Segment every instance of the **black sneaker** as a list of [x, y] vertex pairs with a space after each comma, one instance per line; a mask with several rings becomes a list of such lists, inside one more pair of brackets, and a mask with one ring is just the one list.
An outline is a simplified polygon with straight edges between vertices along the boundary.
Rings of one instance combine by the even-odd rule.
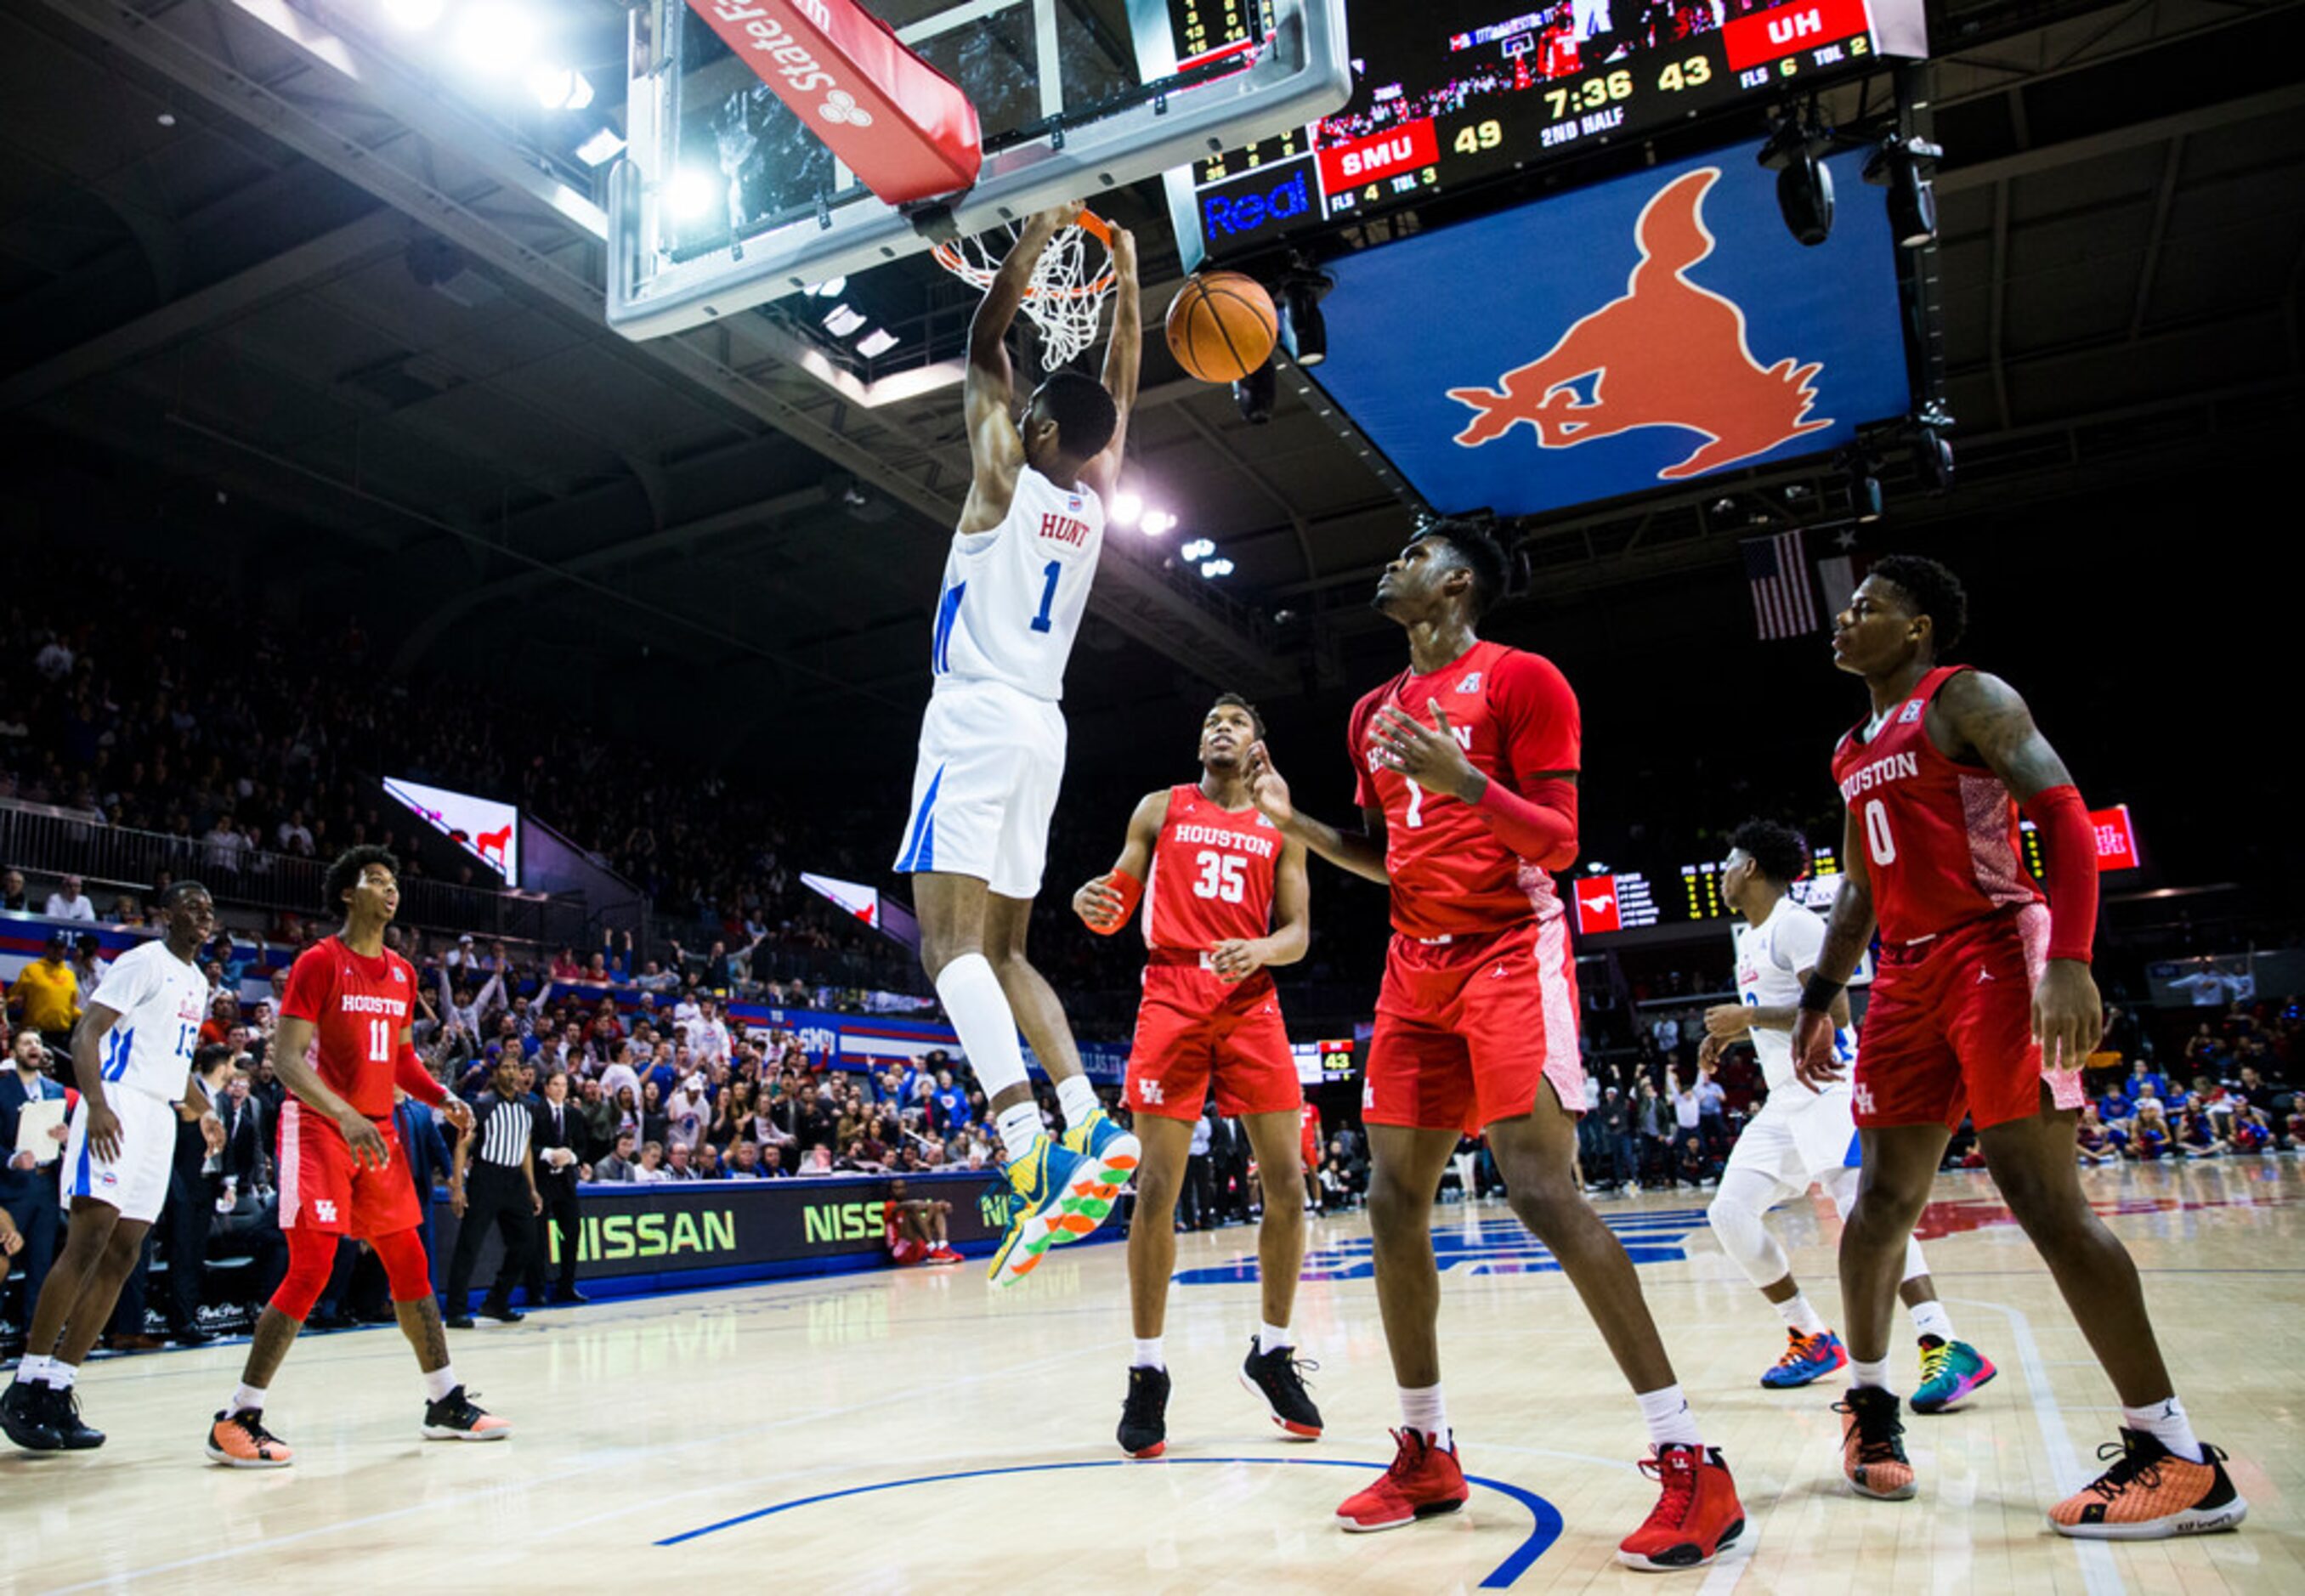
[[515, 1324], [523, 1321], [526, 1315], [506, 1305], [491, 1306], [484, 1303], [480, 1315], [505, 1324]]
[[196, 1326], [188, 1326], [173, 1329], [168, 1334], [168, 1339], [180, 1347], [194, 1347], [208, 1345], [216, 1338], [213, 1334]]
[[64, 1449], [64, 1442], [47, 1419], [45, 1399], [46, 1383], [12, 1380], [0, 1395], [0, 1429], [17, 1447], [34, 1452], [51, 1452]]
[[1254, 1337], [1240, 1376], [1243, 1386], [1263, 1401], [1274, 1423], [1289, 1434], [1306, 1439], [1318, 1439], [1323, 1429], [1321, 1415], [1306, 1389], [1300, 1371], [1318, 1369], [1318, 1363], [1293, 1358], [1293, 1348], [1282, 1346], [1267, 1354], [1260, 1352]]
[[41, 1416], [66, 1450], [85, 1450], [102, 1447], [106, 1438], [104, 1433], [87, 1425], [80, 1419], [76, 1392], [73, 1388], [45, 1386]]
[[421, 1433], [427, 1439], [484, 1441], [509, 1439], [513, 1428], [509, 1421], [489, 1413], [476, 1405], [461, 1384], [442, 1398], [427, 1404]]
[[1117, 1438], [1122, 1449], [1136, 1459], [1157, 1457], [1165, 1453], [1165, 1409], [1171, 1382], [1166, 1369], [1132, 1366], [1128, 1371], [1129, 1383]]
[[451, 1329], [466, 1330], [475, 1329], [475, 1320], [468, 1314], [459, 1314], [447, 1318], [444, 1321], [445, 1327]]

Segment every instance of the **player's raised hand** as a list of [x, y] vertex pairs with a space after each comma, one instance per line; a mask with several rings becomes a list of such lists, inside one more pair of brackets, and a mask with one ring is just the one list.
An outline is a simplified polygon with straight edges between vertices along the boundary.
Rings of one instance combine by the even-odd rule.
[[387, 1166], [389, 1155], [388, 1146], [381, 1132], [363, 1116], [348, 1105], [336, 1122], [358, 1165], [381, 1169]]
[[1137, 251], [1134, 235], [1129, 230], [1117, 223], [1108, 222], [1107, 228], [1110, 237], [1109, 251], [1117, 276], [1125, 280], [1135, 281], [1137, 270]]
[[1109, 871], [1092, 879], [1080, 887], [1073, 896], [1072, 906], [1077, 916], [1092, 930], [1101, 934], [1110, 934], [1125, 911], [1125, 899], [1114, 883], [1112, 873]]
[[89, 1099], [87, 1104], [89, 1116], [86, 1132], [86, 1144], [99, 1158], [108, 1162], [116, 1161], [121, 1154], [121, 1126], [116, 1113], [106, 1105]]
[[1791, 1043], [1796, 1077], [1813, 1091], [1821, 1092], [1829, 1085], [1840, 1080], [1844, 1072], [1834, 1052], [1835, 1026], [1832, 1014], [1802, 1008], [1795, 1018]]
[[2042, 1068], [2070, 1071], [2080, 1069], [2105, 1028], [2101, 998], [2088, 964], [2076, 960], [2051, 960], [2034, 992], [2031, 1011], [2032, 1029], [2042, 1048]]
[[1075, 200], [1062, 202], [1058, 205], [1033, 214], [1024, 225], [1022, 237], [1037, 238], [1043, 244], [1057, 233], [1075, 224], [1085, 206], [1084, 201]]
[[1444, 794], [1467, 802], [1476, 801], [1487, 779], [1472, 766], [1455, 737], [1445, 713], [1436, 700], [1427, 699], [1435, 723], [1428, 727], [1391, 703], [1379, 707], [1371, 732], [1380, 760], [1429, 792]]
[[1296, 818], [1288, 784], [1273, 766], [1264, 743], [1261, 739], [1250, 745], [1244, 768], [1253, 802], [1275, 826], [1285, 830]]

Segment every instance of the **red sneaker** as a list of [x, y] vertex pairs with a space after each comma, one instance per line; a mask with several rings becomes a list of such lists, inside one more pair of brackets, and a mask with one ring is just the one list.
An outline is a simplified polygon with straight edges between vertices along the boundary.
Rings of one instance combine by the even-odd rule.
[[1620, 1543], [1617, 1558], [1624, 1566], [1646, 1571], [1680, 1570], [1704, 1566], [1739, 1538], [1745, 1526], [1745, 1517], [1731, 1474], [1718, 1450], [1684, 1443], [1658, 1447], [1653, 1458], [1642, 1461], [1640, 1469], [1661, 1481], [1661, 1499], [1640, 1528]]
[[1428, 1517], [1456, 1511], [1470, 1498], [1453, 1444], [1445, 1451], [1437, 1448], [1424, 1432], [1411, 1428], [1391, 1431], [1398, 1445], [1397, 1456], [1382, 1478], [1347, 1499], [1336, 1511], [1345, 1531], [1358, 1532], [1385, 1530]]

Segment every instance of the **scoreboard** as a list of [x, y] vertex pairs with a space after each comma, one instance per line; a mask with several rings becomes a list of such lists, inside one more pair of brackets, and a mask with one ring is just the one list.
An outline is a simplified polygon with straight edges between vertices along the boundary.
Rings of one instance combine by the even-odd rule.
[[[1320, 123], [1168, 173], [1164, 181], [1187, 266], [1246, 254], [1295, 234], [1480, 183], [1586, 149], [1652, 137], [1721, 108], [1774, 99], [1874, 69], [1883, 56], [1918, 57], [1927, 54], [1923, 0], [1348, 0], [1347, 13], [1356, 81], [1352, 100]], [[1256, 0], [1166, 0], [1181, 69], [1252, 47], [1270, 19], [1268, 7], [1252, 22]]]
[[1310, 1086], [1350, 1080], [1353, 1074], [1353, 1040], [1348, 1038], [1306, 1042], [1292, 1042], [1290, 1046], [1300, 1085]]

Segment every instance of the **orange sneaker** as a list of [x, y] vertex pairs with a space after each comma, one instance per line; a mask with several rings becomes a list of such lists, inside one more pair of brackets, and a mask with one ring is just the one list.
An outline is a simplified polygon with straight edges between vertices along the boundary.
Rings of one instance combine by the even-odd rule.
[[1917, 1494], [1915, 1472], [1901, 1445], [1901, 1402], [1893, 1392], [1868, 1388], [1850, 1388], [1842, 1402], [1833, 1405], [1833, 1410], [1843, 1414], [1842, 1464], [1845, 1475], [1857, 1494], [1882, 1500], [1907, 1500]]
[[1646, 1571], [1676, 1571], [1705, 1566], [1738, 1540], [1745, 1527], [1745, 1517], [1731, 1476], [1718, 1449], [1687, 1444], [1663, 1445], [1639, 1465], [1643, 1472], [1660, 1481], [1661, 1498], [1643, 1524], [1620, 1545], [1617, 1559], [1625, 1566]]
[[2151, 1433], [2123, 1428], [2121, 1441], [2100, 1447], [2100, 1458], [2116, 1458], [2097, 1480], [2049, 1510], [2049, 1524], [2055, 1532], [2070, 1537], [2105, 1540], [2146, 1540], [2235, 1529], [2246, 1516], [2247, 1506], [2222, 1465], [2226, 1454], [2203, 1444], [2203, 1461], [2195, 1464], [2175, 1456]]
[[290, 1466], [294, 1459], [293, 1451], [264, 1428], [259, 1409], [217, 1413], [207, 1439], [206, 1453], [211, 1460], [234, 1468], [277, 1468]]
[[1341, 1503], [1336, 1513], [1345, 1531], [1361, 1532], [1384, 1530], [1460, 1509], [1470, 1498], [1453, 1443], [1446, 1451], [1437, 1448], [1423, 1431], [1411, 1428], [1392, 1431], [1399, 1450], [1383, 1477]]
[[441, 1398], [427, 1405], [421, 1432], [425, 1439], [476, 1441], [501, 1440], [511, 1437], [513, 1427], [509, 1421], [481, 1409], [468, 1396], [464, 1387], [460, 1384]]

